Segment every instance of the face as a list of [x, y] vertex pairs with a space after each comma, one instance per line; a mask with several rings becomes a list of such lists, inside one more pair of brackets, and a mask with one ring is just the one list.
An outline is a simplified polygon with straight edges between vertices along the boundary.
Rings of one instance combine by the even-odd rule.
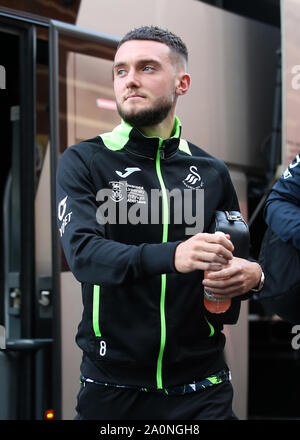
[[131, 40], [122, 44], [118, 50], [115, 57], [113, 72], [114, 76], [114, 88], [117, 105], [120, 116], [127, 122], [134, 126], [139, 127], [155, 125], [163, 121], [175, 106], [177, 97], [178, 71], [174, 58], [168, 46], [160, 42], [144, 40]]

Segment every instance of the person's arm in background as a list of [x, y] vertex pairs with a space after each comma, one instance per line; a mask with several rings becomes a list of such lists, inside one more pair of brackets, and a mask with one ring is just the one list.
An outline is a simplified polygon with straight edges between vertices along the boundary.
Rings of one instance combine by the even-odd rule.
[[291, 242], [296, 248], [300, 249], [300, 154], [299, 154], [279, 179], [273, 187], [269, 196], [266, 202], [264, 214], [267, 225], [280, 237], [282, 241]]

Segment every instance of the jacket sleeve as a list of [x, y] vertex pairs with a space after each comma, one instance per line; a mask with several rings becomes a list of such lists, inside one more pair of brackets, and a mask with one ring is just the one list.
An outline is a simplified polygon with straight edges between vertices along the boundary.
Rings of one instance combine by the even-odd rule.
[[[164, 273], [175, 272], [174, 263], [174, 254], [178, 242], [168, 243], [129, 245], [105, 238], [105, 227], [97, 222], [96, 215], [98, 204], [96, 200], [96, 190], [90, 175], [89, 163], [90, 159], [87, 153], [88, 147], [80, 149], [75, 146], [67, 149], [62, 156], [58, 165], [56, 183], [57, 205], [57, 215], [58, 227], [65, 255], [71, 271], [79, 281], [93, 284], [112, 285], [119, 285], [132, 280]], [[85, 149], [84, 156], [81, 152]]]
[[297, 155], [294, 161], [289, 166], [273, 187], [266, 202], [264, 214], [265, 214], [265, 221], [276, 234], [285, 242], [290, 241], [296, 248], [300, 249], [300, 155]]

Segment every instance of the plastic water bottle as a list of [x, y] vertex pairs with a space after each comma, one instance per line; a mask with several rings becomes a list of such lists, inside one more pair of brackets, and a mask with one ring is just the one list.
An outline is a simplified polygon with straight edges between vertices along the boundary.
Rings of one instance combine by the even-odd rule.
[[217, 298], [206, 289], [204, 289], [204, 303], [205, 307], [209, 312], [218, 314], [226, 312], [229, 308], [231, 304], [231, 298]]
[[[226, 312], [229, 308], [231, 304], [231, 298], [217, 298], [205, 288], [204, 289], [204, 303], [205, 307], [209, 312], [218, 314]], [[204, 278], [207, 278], [207, 275], [208, 271], [204, 271]], [[217, 231], [216, 234], [225, 234], [221, 231]], [[223, 279], [227, 279], [225, 278], [219, 278], [220, 280]]]

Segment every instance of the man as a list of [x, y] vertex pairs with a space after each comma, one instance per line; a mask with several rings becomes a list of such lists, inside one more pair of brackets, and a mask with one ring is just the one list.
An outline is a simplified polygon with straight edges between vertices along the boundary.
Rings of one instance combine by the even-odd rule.
[[[226, 319], [209, 313], [203, 307], [203, 283], [217, 297], [231, 297], [236, 322], [240, 303], [240, 296], [259, 284], [262, 271], [257, 263], [233, 257], [233, 245], [228, 237], [206, 233], [216, 210], [239, 210], [238, 201], [225, 164], [180, 137], [181, 127], [175, 112], [178, 97], [188, 93], [190, 77], [186, 70], [188, 56], [186, 47], [179, 37], [156, 27], [147, 26], [129, 32], [121, 41], [116, 53], [113, 68], [114, 88], [121, 124], [112, 131], [78, 144], [66, 150], [59, 163], [57, 179], [59, 227], [64, 213], [71, 213], [70, 220], [61, 234], [64, 250], [72, 272], [82, 284], [84, 310], [76, 341], [83, 351], [81, 370], [82, 385], [78, 396], [77, 419], [233, 419], [230, 375], [223, 356], [225, 338], [221, 330]], [[203, 282], [203, 271], [209, 271], [209, 277]], [[196, 226], [190, 229], [193, 220]]]

